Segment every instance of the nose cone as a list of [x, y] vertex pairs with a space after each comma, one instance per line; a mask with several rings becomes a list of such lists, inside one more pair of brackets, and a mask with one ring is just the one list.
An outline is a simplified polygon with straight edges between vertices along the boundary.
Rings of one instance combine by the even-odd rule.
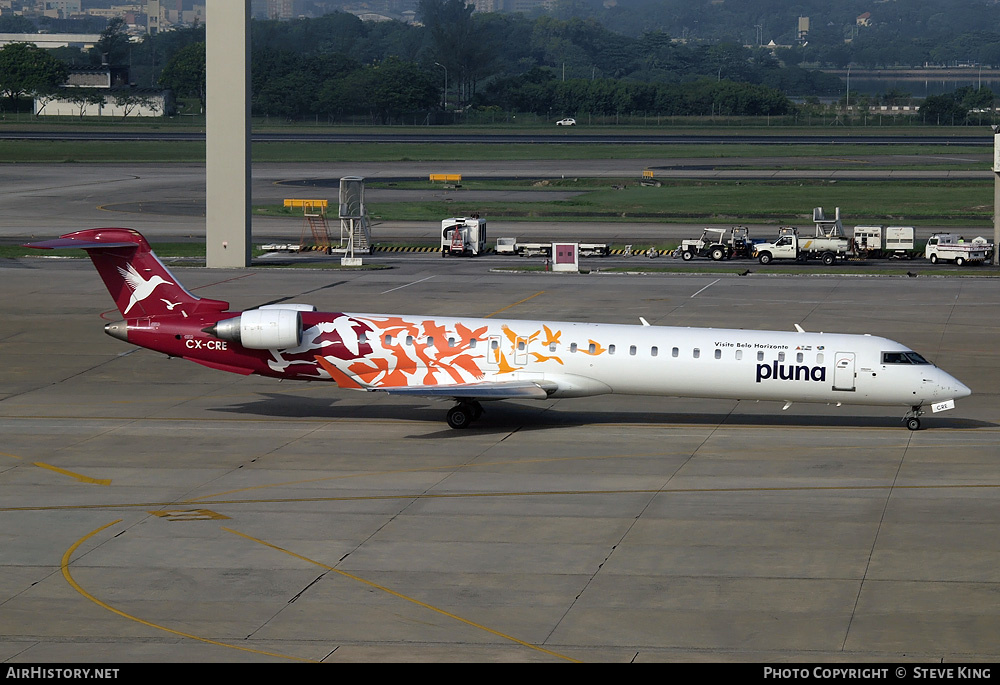
[[946, 372], [940, 371], [941, 377], [939, 382], [942, 389], [943, 394], [952, 399], [958, 399], [970, 396], [972, 393], [970, 388]]

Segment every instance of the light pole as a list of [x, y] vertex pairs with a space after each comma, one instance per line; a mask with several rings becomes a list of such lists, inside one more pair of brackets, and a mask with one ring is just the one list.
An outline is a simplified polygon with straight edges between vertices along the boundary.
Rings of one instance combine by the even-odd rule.
[[849, 64], [847, 71], [847, 82], [846, 105], [848, 112], [849, 110], [850, 86], [850, 73], [851, 67]]
[[447, 68], [443, 65], [439, 63], [435, 62], [434, 64], [444, 70], [444, 86], [442, 98], [442, 109], [446, 110], [447, 97], [448, 81], [448, 72]]

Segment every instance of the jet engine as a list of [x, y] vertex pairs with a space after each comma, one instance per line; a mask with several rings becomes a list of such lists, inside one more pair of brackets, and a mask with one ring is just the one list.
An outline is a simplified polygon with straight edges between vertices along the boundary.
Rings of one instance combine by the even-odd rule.
[[300, 346], [303, 332], [301, 315], [300, 311], [289, 309], [257, 309], [243, 312], [240, 316], [220, 321], [212, 327], [207, 328], [203, 331], [221, 339], [236, 342], [249, 349], [268, 349], [291, 348]]

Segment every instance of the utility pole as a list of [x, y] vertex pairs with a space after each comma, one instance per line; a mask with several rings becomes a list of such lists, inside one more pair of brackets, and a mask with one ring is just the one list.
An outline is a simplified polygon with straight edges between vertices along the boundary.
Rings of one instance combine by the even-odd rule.
[[448, 81], [448, 72], [447, 68], [443, 65], [439, 63], [435, 62], [434, 65], [441, 67], [444, 71], [444, 88], [442, 98], [442, 109], [446, 110], [447, 99]]
[[995, 184], [994, 187], [994, 226], [993, 247], [992, 264], [995, 266], [1000, 265], [1000, 234], [1000, 125], [993, 125], [992, 129], [994, 136], [994, 158], [993, 167]]

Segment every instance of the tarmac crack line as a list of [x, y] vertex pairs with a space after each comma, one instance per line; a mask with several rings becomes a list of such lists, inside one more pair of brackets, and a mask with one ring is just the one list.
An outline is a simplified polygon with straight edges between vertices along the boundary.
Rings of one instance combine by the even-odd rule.
[[222, 530], [317, 566], [386, 593], [396, 598], [401, 599], [464, 624], [484, 631], [493, 635], [520, 645], [558, 658], [566, 661], [577, 662], [578, 660], [572, 658], [519, 639], [457, 615], [363, 578], [353, 574], [336, 568], [260, 539], [224, 526]]
[[618, 548], [624, 541], [643, 515], [660, 494], [667, 492], [666, 488], [681, 470], [694, 459], [697, 454], [708, 442], [712, 437], [722, 426], [725, 419], [722, 420], [698, 445], [683, 462], [679, 464], [658, 489], [644, 491], [651, 493], [646, 502], [616, 542], [609, 550], [607, 554], [591, 575], [546, 636], [543, 644], [548, 642], [579, 601]]
[[888, 487], [883, 507], [867, 558], [865, 567], [847, 626], [840, 651], [844, 652], [858, 608], [863, 590], [872, 561], [886, 513], [908, 450], [913, 438], [912, 432], [908, 437], [907, 443], [903, 450], [892, 482]]

